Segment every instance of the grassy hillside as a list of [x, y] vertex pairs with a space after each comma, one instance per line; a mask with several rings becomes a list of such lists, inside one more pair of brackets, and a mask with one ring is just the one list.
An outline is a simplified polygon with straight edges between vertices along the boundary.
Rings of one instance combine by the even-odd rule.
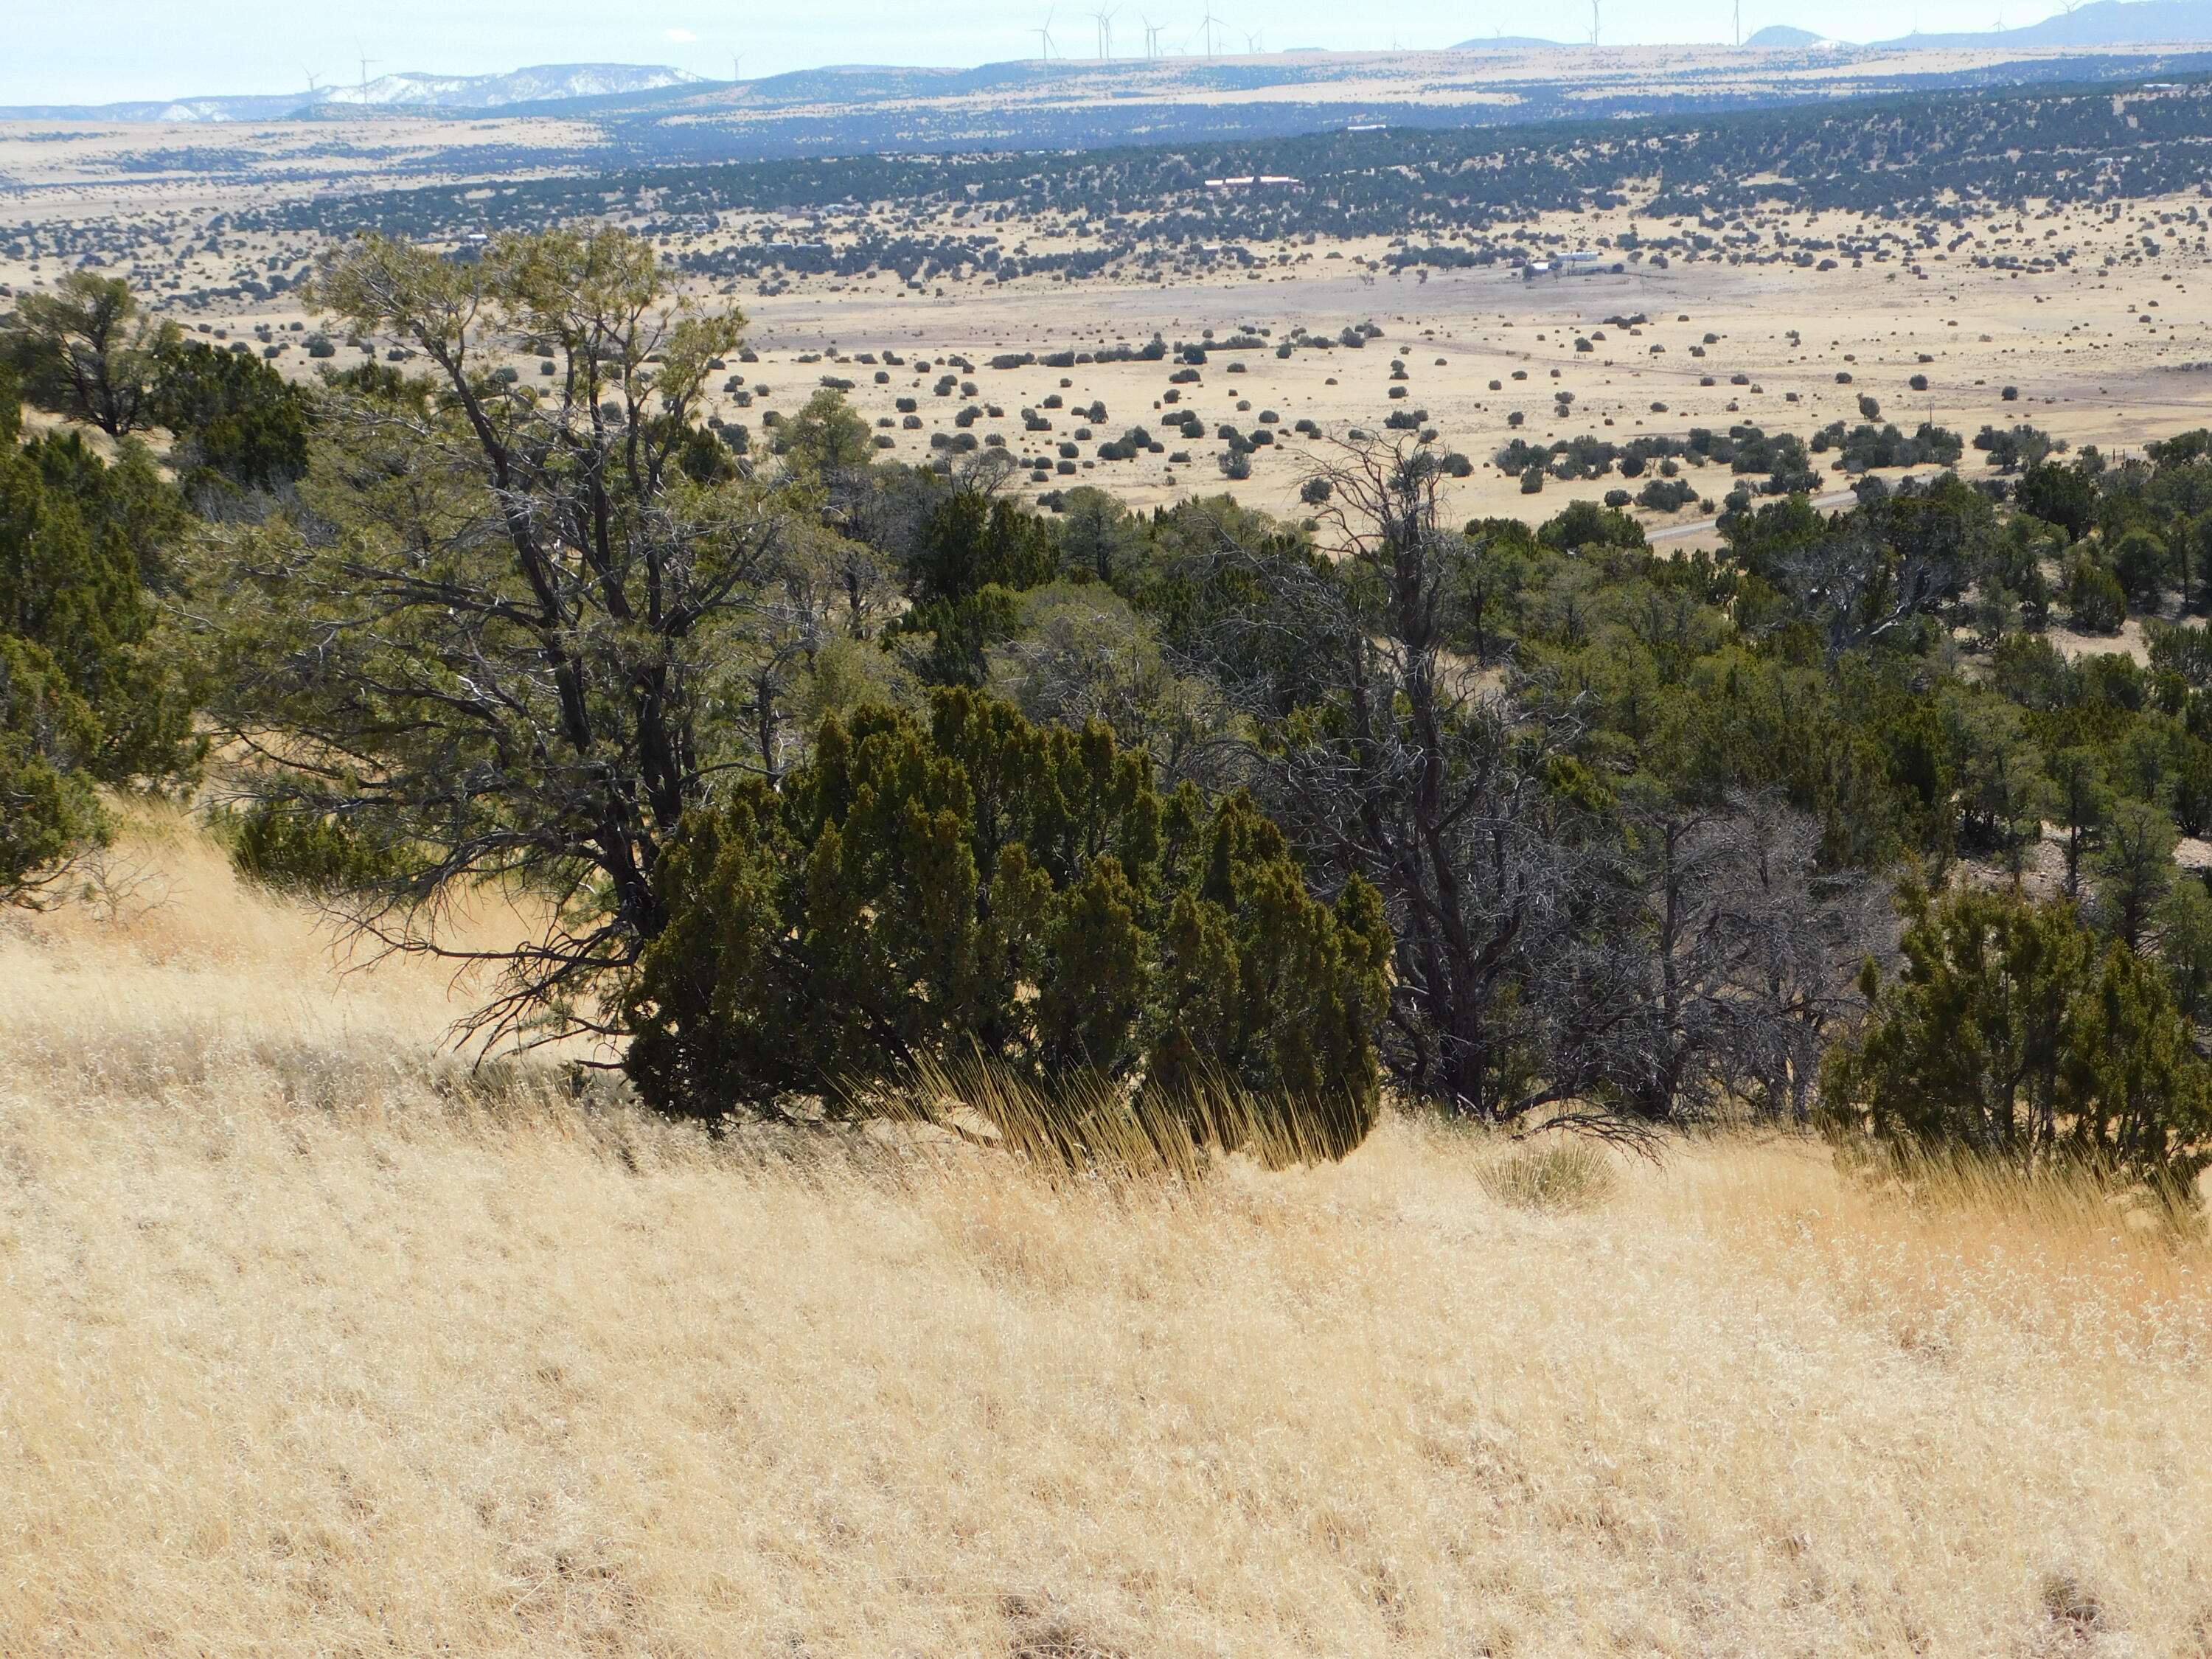
[[189, 830], [155, 826], [112, 857], [90, 902], [0, 931], [0, 1651], [11, 1656], [218, 1654], [1363, 1655], [2193, 1653], [2212, 1631], [2212, 1455], [2197, 1433], [2211, 1255], [2123, 1209], [2063, 1191], [1917, 1193], [1845, 1183], [1814, 1146], [1717, 1139], [1651, 1166], [1555, 1164], [1549, 1192], [1505, 1145], [1400, 1122], [1339, 1167], [1279, 1176], [1231, 1166], [1197, 1191], [1046, 1182], [975, 1151], [768, 1141], [720, 1146], [512, 1073], [471, 1080], [436, 1048], [454, 1003], [442, 978], [406, 968], [339, 976], [303, 916], [239, 890]]

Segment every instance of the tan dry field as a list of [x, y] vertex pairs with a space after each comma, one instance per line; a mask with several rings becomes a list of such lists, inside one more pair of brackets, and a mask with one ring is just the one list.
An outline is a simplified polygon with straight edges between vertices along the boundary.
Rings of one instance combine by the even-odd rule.
[[[978, 423], [1021, 448], [1018, 410], [1058, 392], [1072, 409], [1106, 403], [1099, 439], [1159, 420], [1173, 364], [1107, 364], [996, 372], [983, 367], [993, 352], [1059, 350], [1264, 325], [1278, 341], [1298, 325], [1323, 334], [1370, 319], [1385, 331], [1363, 350], [1240, 353], [1245, 373], [1209, 361], [1200, 386], [1173, 388], [1207, 421], [1251, 428], [1262, 410], [1316, 421], [1328, 435], [1376, 428], [1394, 407], [1425, 408], [1447, 445], [1478, 461], [1478, 474], [1453, 490], [1453, 507], [1470, 516], [1541, 514], [1618, 483], [1548, 485], [1540, 501], [1485, 462], [1515, 433], [1543, 442], [1589, 432], [1613, 439], [1745, 422], [1808, 434], [1838, 419], [1856, 425], [1863, 393], [1906, 430], [1925, 419], [1971, 436], [1984, 425], [2031, 422], [2070, 442], [2124, 451], [2212, 419], [2212, 317], [2206, 251], [2192, 240], [2162, 259], [2107, 267], [2142, 231], [2205, 208], [2196, 197], [2130, 202], [2117, 223], [2082, 210], [1972, 222], [1976, 244], [1912, 271], [1872, 260], [1826, 271], [1710, 261], [1528, 282], [1504, 268], [1394, 273], [1372, 268], [1387, 250], [1381, 241], [1301, 246], [1287, 267], [1155, 283], [1022, 282], [911, 297], [890, 284], [806, 283], [771, 298], [738, 296], [754, 322], [766, 379], [787, 411], [829, 372], [860, 381], [854, 404], [873, 419], [891, 412], [894, 394], [945, 403], [940, 422], [967, 398], [936, 401], [910, 373], [878, 388], [852, 367], [794, 362], [812, 351], [967, 356], [981, 399], [1006, 409], [1006, 420]], [[1296, 439], [1254, 456], [1254, 478], [1229, 487], [1198, 445], [1191, 468], [1100, 462], [1080, 475], [1144, 507], [1232, 487], [1240, 498], [1287, 512], [1315, 457]], [[1532, 219], [1534, 234], [1583, 246], [1660, 223], [1626, 211]], [[2033, 273], [1972, 267], [1973, 253], [2029, 252], [2052, 241], [2075, 251], [2070, 269]], [[1881, 223], [1835, 213], [1763, 217], [1767, 231], [1836, 240]], [[1389, 400], [1393, 356], [1406, 360], [1407, 400]], [[1696, 522], [1694, 508], [1669, 518], [1638, 512], [1654, 529]], [[927, 432], [898, 434], [902, 455], [925, 456]], [[1571, 417], [1557, 419], [1554, 392], [1573, 392]], [[1636, 330], [1606, 327], [1606, 318], [1648, 316]], [[1979, 477], [1981, 457], [1970, 450], [1963, 471]]]
[[[1550, 483], [1539, 501], [1485, 462], [1516, 432], [1540, 443], [1589, 432], [1613, 440], [1747, 422], [1807, 434], [1837, 420], [1859, 423], [1858, 397], [1871, 394], [1906, 431], [1925, 419], [1971, 436], [1984, 425], [2030, 422], [2072, 442], [2123, 451], [2212, 419], [2212, 368], [2181, 367], [2212, 359], [2212, 311], [2188, 291], [2202, 258], [2181, 277], [2081, 271], [2016, 280], [1980, 270], [1923, 283], [1873, 268], [1817, 274], [1786, 267], [1678, 266], [1665, 272], [1527, 282], [1502, 272], [1284, 276], [1281, 280], [971, 294], [915, 303], [868, 293], [744, 299], [764, 359], [750, 374], [787, 413], [830, 374], [860, 381], [852, 400], [872, 420], [891, 414], [897, 394], [943, 404], [937, 426], [965, 401], [998, 404], [1006, 418], [977, 423], [1027, 454], [1017, 411], [1057, 392], [1073, 410], [1104, 401], [1109, 420], [1088, 422], [1101, 441], [1142, 422], [1156, 434], [1170, 389], [1207, 422], [1251, 429], [1262, 410], [1316, 422], [1328, 436], [1382, 426], [1395, 353], [1407, 362], [1408, 398], [1480, 470], [1449, 495], [1455, 514], [1526, 516], [1621, 483]], [[1079, 343], [1231, 335], [1241, 324], [1329, 331], [1369, 319], [1385, 332], [1361, 351], [1240, 354], [1243, 374], [1210, 361], [1200, 386], [1169, 387], [1173, 364], [1127, 363], [990, 371], [991, 352], [1065, 350]], [[1193, 451], [1194, 465], [1166, 468], [1158, 459], [1087, 466], [1079, 476], [1145, 507], [1226, 488], [1253, 503], [1293, 512], [1296, 488], [1317, 459], [1312, 443], [1289, 441], [1255, 454], [1252, 480], [1225, 485], [1206, 445], [1166, 444]], [[960, 355], [976, 363], [977, 398], [931, 399], [932, 374], [900, 374], [879, 388], [854, 366], [793, 361], [834, 346], [844, 356], [889, 348], [908, 356]], [[926, 458], [927, 433], [897, 434], [903, 457]], [[1634, 331], [1605, 327], [1606, 318], [1643, 313], [1652, 319]], [[1638, 513], [1654, 528], [1697, 520], [1694, 510], [1670, 517]], [[1556, 390], [1575, 393], [1571, 418], [1556, 418]], [[1577, 353], [1576, 338], [1604, 333], [1599, 352]], [[1715, 473], [1699, 479], [1717, 498], [1728, 485]], [[1966, 476], [1983, 476], [1980, 455], [1968, 452]], [[1057, 440], [1078, 422], [1054, 411]], [[1908, 387], [1915, 373], [1929, 377], [1926, 393]]]
[[0, 1654], [32, 1656], [364, 1654], [999, 1656], [2179, 1655], [2212, 1652], [2212, 1455], [2202, 1434], [2212, 1253], [2120, 1208], [2063, 1191], [1935, 1194], [1846, 1182], [1814, 1145], [1726, 1138], [1588, 1177], [1560, 1203], [1522, 1202], [1502, 1144], [1397, 1120], [1340, 1167], [1271, 1175], [1232, 1161], [1194, 1188], [1048, 1180], [974, 1151], [741, 1139], [718, 1145], [518, 1075], [474, 1082], [440, 1044], [455, 991], [410, 965], [339, 975], [309, 917], [232, 884], [218, 855], [182, 823], [139, 820], [88, 902], [0, 928]]

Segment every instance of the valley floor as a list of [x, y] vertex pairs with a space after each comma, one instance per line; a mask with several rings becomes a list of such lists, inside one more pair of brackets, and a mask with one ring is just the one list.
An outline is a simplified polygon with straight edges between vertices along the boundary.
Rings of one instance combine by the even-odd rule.
[[140, 828], [81, 902], [0, 933], [0, 1651], [13, 1656], [260, 1654], [1366, 1655], [2198, 1653], [2212, 1640], [2212, 1452], [2201, 1433], [2212, 1254], [2120, 1207], [2058, 1194], [1950, 1200], [1846, 1182], [1813, 1144], [1723, 1139], [1613, 1171], [1570, 1206], [1511, 1203], [1499, 1142], [1400, 1120], [1340, 1167], [1274, 1176], [1232, 1164], [1197, 1191], [1048, 1182], [983, 1155], [702, 1139], [513, 1077], [471, 1077], [438, 1044], [467, 988], [407, 966], [341, 975], [301, 914], [240, 890], [189, 830]]
[[[1031, 465], [1014, 476], [1025, 497], [1091, 483], [1144, 510], [1222, 491], [1282, 515], [1304, 516], [1300, 489], [1350, 432], [1379, 430], [1395, 410], [1474, 465], [1445, 490], [1448, 517], [1547, 519], [1569, 502], [1632, 484], [1616, 473], [1522, 495], [1520, 477], [1493, 464], [1510, 440], [1635, 439], [1747, 424], [1806, 437], [1872, 407], [1907, 433], [1929, 422], [1962, 436], [2028, 422], [2070, 445], [2126, 454], [2212, 419], [2212, 310], [2204, 301], [2205, 199], [2193, 193], [1965, 214], [1937, 242], [1906, 248], [1911, 219], [1784, 209], [1752, 215], [1703, 255], [1621, 261], [1621, 273], [1525, 280], [1513, 265], [1392, 268], [1392, 238], [1291, 239], [1257, 246], [1254, 264], [1200, 258], [1073, 282], [1039, 273], [1003, 282], [973, 270], [911, 286], [895, 272], [744, 281], [686, 277], [694, 299], [744, 310], [757, 360], [710, 378], [706, 413], [746, 428], [756, 448], [827, 382], [841, 386], [896, 460], [928, 463], [951, 441], [999, 446]], [[215, 202], [176, 202], [72, 198], [70, 215], [107, 216], [108, 264], [210, 342], [248, 346], [300, 380], [318, 369], [298, 292], [224, 300], [203, 286], [240, 270], [306, 270], [320, 239], [289, 231], [231, 238], [218, 253], [175, 234]], [[670, 257], [722, 254], [760, 238], [965, 234], [978, 228], [941, 204], [891, 204], [861, 216], [729, 213], [726, 229], [675, 237]], [[1490, 242], [1558, 251], [1680, 238], [1698, 226], [1623, 205], [1493, 228]], [[1179, 383], [1171, 361], [1095, 362], [1098, 348], [1140, 349], [1156, 332], [1170, 342], [1252, 340]], [[1098, 237], [1048, 216], [1006, 220], [990, 234], [1043, 256], [1095, 248]], [[1675, 513], [1634, 509], [1674, 550], [1717, 545], [1695, 501]], [[59, 273], [17, 242], [0, 248], [0, 287], [32, 293]], [[1270, 434], [1241, 481], [1223, 475], [1228, 429]], [[1140, 425], [1162, 451], [1102, 460], [1097, 450]], [[1723, 469], [1694, 469], [1700, 500], [1718, 504], [1735, 481]], [[269, 188], [235, 183], [220, 199], [234, 210], [270, 204]], [[1360, 323], [1382, 331], [1359, 349], [1322, 347]], [[992, 360], [1065, 355], [1095, 361], [992, 368]], [[0, 131], [0, 171], [35, 148]], [[1198, 415], [1203, 436], [1174, 437], [1168, 416]], [[1961, 476], [1992, 478], [1986, 454], [1968, 449]], [[538, 361], [520, 356], [506, 366], [537, 384]], [[1299, 328], [1313, 337], [1285, 359], [1275, 352]], [[1861, 260], [1850, 250], [1885, 237], [1882, 252]]]

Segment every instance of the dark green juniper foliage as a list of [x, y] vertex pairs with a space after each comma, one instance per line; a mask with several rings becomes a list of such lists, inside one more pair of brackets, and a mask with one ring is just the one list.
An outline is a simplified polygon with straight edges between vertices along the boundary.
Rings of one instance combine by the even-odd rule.
[[[916, 599], [958, 592], [973, 616], [933, 615], [937, 652], [957, 652], [987, 686], [1000, 661], [1069, 673], [1066, 647], [1030, 649], [1018, 590], [1044, 570], [1041, 554], [1006, 584], [983, 580], [977, 550], [1059, 536], [1060, 579], [1111, 587], [1174, 671], [1213, 688], [1218, 737], [1181, 752], [1224, 756], [1219, 775], [1249, 783], [1325, 891], [1357, 875], [1377, 889], [1396, 939], [1382, 1061], [1401, 1088], [1480, 1115], [1674, 1121], [1735, 1103], [1805, 1118], [1822, 1050], [1852, 1015], [1851, 965], [1881, 937], [1878, 873], [1910, 857], [1936, 878], [1971, 859], [1998, 878], [2025, 875], [2049, 822], [2090, 916], [2147, 956], [2197, 935], [2194, 886], [2172, 892], [2160, 824], [2212, 819], [2212, 653], [2197, 628], [2152, 618], [2153, 672], [2115, 655], [2068, 661], [2036, 633], [2069, 562], [2108, 572], [2130, 534], [2130, 570], [2145, 603], [2185, 592], [2177, 522], [2204, 511], [2205, 450], [2180, 438], [2144, 467], [2083, 455], [2039, 477], [2030, 498], [2065, 508], [2065, 522], [2013, 511], [1954, 479], [1867, 489], [1856, 510], [1823, 514], [1798, 495], [1749, 495], [1726, 514], [1719, 556], [1654, 556], [1630, 518], [1580, 500], [1539, 527], [1486, 520], [1452, 536], [1435, 522], [1422, 447], [1350, 453], [1311, 494], [1328, 526], [1319, 538], [1216, 499], [1129, 518], [1071, 491], [1066, 517], [1036, 520], [933, 483], [906, 536], [884, 542]], [[1789, 447], [1747, 429], [1674, 445], [1685, 464], [1769, 465]], [[1622, 457], [1595, 441], [1558, 452], [1588, 471]], [[2194, 985], [2210, 950], [2166, 964], [2177, 987]], [[1471, 690], [1459, 664], [1504, 673], [1494, 691]], [[1956, 640], [1988, 668], [1942, 666]]]
[[74, 432], [21, 442], [16, 384], [0, 372], [0, 899], [28, 896], [71, 855], [99, 842], [106, 823], [94, 787], [148, 784], [190, 776], [203, 750], [191, 734], [188, 690], [155, 647], [155, 611], [145, 575], [163, 564], [162, 540], [184, 516], [142, 450], [127, 440], [116, 464], [103, 463]]
[[1822, 1121], [1831, 1133], [1912, 1154], [1972, 1152], [2031, 1169], [2063, 1163], [2143, 1181], [2179, 1195], [2212, 1158], [2212, 1070], [2193, 1048], [2191, 1030], [2156, 968], [2123, 941], [2107, 939], [2083, 925], [2070, 902], [2032, 903], [2016, 891], [1954, 890], [1938, 896], [1908, 887], [1903, 969], [1889, 981], [1869, 962], [1862, 981], [1870, 1010], [1863, 1028], [1830, 1051], [1823, 1081]]
[[345, 818], [335, 813], [309, 817], [277, 799], [256, 802], [237, 813], [231, 827], [231, 861], [240, 876], [270, 887], [320, 896], [337, 896], [373, 889], [399, 876], [405, 849], [370, 845], [351, 830]]
[[[1601, 484], [1542, 523], [1441, 523], [1437, 489], [1462, 463], [1414, 434], [1344, 447], [1303, 495], [1316, 519], [1285, 524], [1220, 496], [1138, 514], [1086, 487], [1017, 501], [1004, 450], [888, 463], [832, 384], [764, 438], [698, 424], [700, 388], [739, 325], [672, 310], [650, 247], [611, 233], [504, 240], [474, 267], [372, 241], [325, 263], [324, 289], [357, 327], [402, 335], [438, 369], [434, 383], [368, 363], [295, 392], [258, 362], [169, 337], [94, 278], [20, 314], [7, 335], [50, 405], [127, 434], [107, 461], [75, 432], [24, 442], [0, 394], [0, 882], [20, 892], [100, 836], [97, 790], [190, 769], [188, 702], [157, 651], [155, 595], [180, 584], [205, 635], [210, 721], [249, 755], [236, 854], [249, 874], [323, 893], [402, 948], [429, 948], [453, 883], [516, 880], [557, 901], [547, 936], [496, 956], [511, 976], [488, 1022], [535, 1035], [635, 1020], [639, 1084], [668, 1109], [708, 1116], [803, 1092], [848, 1100], [898, 1069], [982, 1058], [1036, 1083], [1081, 1076], [1158, 1103], [1215, 1077], [1286, 1098], [1345, 1103], [1333, 1146], [1358, 1138], [1383, 1074], [1408, 1097], [1496, 1121], [1668, 1123], [1743, 1108], [1805, 1120], [1823, 1054], [1874, 999], [1874, 1020], [1832, 1068], [1831, 1122], [2036, 1161], [2054, 1152], [2166, 1178], [2193, 1158], [2196, 1022], [2212, 1010], [2212, 889], [2175, 865], [2174, 841], [2212, 826], [2212, 433], [2184, 433], [2118, 459], [2019, 425], [1977, 435], [1996, 477], [1884, 482], [1881, 468], [1962, 453], [1953, 434], [1865, 424], [1800, 437], [1751, 428], [1510, 445], [1498, 459], [1541, 485], [1621, 477], [1726, 500], [1717, 554], [1657, 554]], [[1885, 956], [1881, 880], [1905, 866], [1948, 897], [1910, 902], [1914, 987], [1978, 939], [2078, 945], [2057, 1045], [2033, 1106], [1905, 1113], [1914, 1071], [1946, 1057], [1903, 1024], [1917, 992], [1853, 984], [1859, 961]], [[2030, 882], [2048, 857], [2072, 908], [1966, 914], [1959, 890]], [[2089, 630], [2140, 621], [2150, 656], [2061, 652], [2045, 635], [2054, 610]], [[126, 429], [159, 417], [175, 426], [187, 491], [165, 484]], [[486, 345], [552, 350], [557, 383], [523, 386], [483, 365]], [[1859, 480], [1853, 509], [1824, 514], [1808, 497], [1828, 455]], [[1354, 349], [1373, 328], [1292, 339], [1291, 349]]]
[[304, 477], [307, 468], [308, 405], [306, 398], [269, 365], [245, 354], [221, 351], [200, 343], [184, 343], [163, 352], [152, 402], [159, 422], [179, 438], [178, 470], [191, 490], [217, 480], [235, 489], [270, 490]]
[[1017, 593], [1049, 581], [1060, 563], [1058, 540], [1047, 523], [991, 490], [986, 478], [968, 477], [950, 489], [923, 525], [919, 542], [906, 562], [907, 590], [914, 608], [892, 628], [893, 635], [927, 635], [930, 647], [912, 659], [918, 675], [930, 684], [981, 686], [988, 676], [988, 649], [1014, 633]]
[[1006, 706], [956, 687], [935, 694], [930, 722], [880, 709], [825, 726], [812, 761], [774, 788], [750, 782], [690, 819], [658, 872], [671, 921], [642, 956], [629, 1003], [630, 1077], [663, 1109], [711, 1118], [796, 1092], [849, 1108], [922, 1062], [954, 1065], [976, 1055], [1042, 1080], [1083, 1073], [1129, 1081], [1158, 1104], [1194, 1100], [1218, 1079], [1296, 1114], [1340, 1155], [1372, 1124], [1380, 1084], [1372, 1032], [1384, 1000], [1389, 935], [1373, 890], [1351, 881], [1331, 906], [1310, 898], [1281, 835], [1240, 794], [1207, 805], [1189, 785], [1162, 798], [1143, 754], [1120, 751], [1105, 729], [1036, 727]]

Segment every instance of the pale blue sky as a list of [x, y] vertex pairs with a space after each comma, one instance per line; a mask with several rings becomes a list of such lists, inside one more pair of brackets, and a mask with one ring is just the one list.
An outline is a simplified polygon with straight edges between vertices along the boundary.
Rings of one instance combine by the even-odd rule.
[[[742, 52], [747, 76], [835, 63], [968, 64], [1031, 55], [1051, 0], [967, 0], [925, 5], [910, 0], [819, 0], [799, 7], [731, 3], [729, 0], [384, 0], [362, 6], [302, 5], [299, 0], [88, 0], [81, 6], [19, 1], [0, 8], [0, 103], [72, 103], [196, 94], [293, 92], [314, 71], [324, 84], [360, 78], [359, 57], [372, 57], [371, 75], [401, 70], [475, 75], [556, 61], [665, 63], [726, 78], [732, 52]], [[1339, 0], [1213, 0], [1213, 11], [1240, 46], [1243, 30], [1262, 30], [1265, 49], [1431, 47], [1498, 32], [1587, 39], [1587, 0], [1536, 5], [1522, 0], [1404, 0], [1387, 7], [1346, 6]], [[2054, 1], [1926, 0], [1742, 0], [1745, 31], [1781, 21], [1862, 40], [1928, 31], [2021, 26], [2057, 11]], [[1606, 40], [1623, 41], [1725, 41], [1731, 27], [1730, 0], [1603, 0]], [[1161, 27], [1164, 50], [1196, 49], [1205, 0], [1122, 0], [1114, 36], [1116, 56], [1134, 56], [1143, 46], [1142, 14]], [[1060, 50], [1071, 57], [1096, 55], [1095, 0], [1062, 0], [1051, 25]]]

